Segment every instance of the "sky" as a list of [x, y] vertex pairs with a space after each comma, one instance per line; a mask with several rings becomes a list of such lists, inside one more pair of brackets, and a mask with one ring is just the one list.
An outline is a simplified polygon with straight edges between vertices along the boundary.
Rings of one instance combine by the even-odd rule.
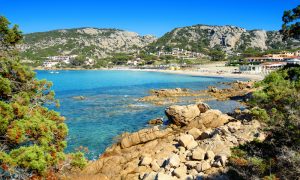
[[189, 26], [197, 24], [218, 25], [232, 25], [249, 29], [279, 30], [282, 24], [281, 19], [284, 10], [288, 10], [293, 8], [300, 4], [300, 0], [183, 0], [121, 0], [107, 0], [103, 1], [99, 0], [0, 0], [0, 15], [7, 17], [13, 24], [18, 24], [21, 30], [25, 33], [39, 32], [57, 29], [84, 27], [111, 28], [115, 28], [137, 32], [142, 35], [151, 34], [159, 37], [177, 27]]

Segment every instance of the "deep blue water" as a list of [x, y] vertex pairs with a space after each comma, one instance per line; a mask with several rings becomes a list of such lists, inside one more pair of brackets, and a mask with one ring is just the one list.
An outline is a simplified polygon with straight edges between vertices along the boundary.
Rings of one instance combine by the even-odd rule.
[[[110, 145], [114, 142], [114, 137], [124, 132], [132, 132], [138, 130], [147, 126], [147, 121], [151, 119], [164, 116], [164, 110], [167, 106], [156, 106], [145, 103], [137, 102], [138, 98], [148, 95], [149, 89], [175, 88], [204, 89], [211, 85], [220, 86], [218, 82], [225, 82], [232, 81], [234, 79], [226, 78], [201, 77], [150, 72], [118, 71], [67, 71], [65, 70], [58, 73], [50, 73], [50, 71], [37, 71], [37, 75], [39, 79], [46, 79], [53, 82], [53, 88], [56, 93], [56, 98], [60, 100], [61, 107], [57, 111], [67, 118], [66, 122], [69, 128], [68, 145], [66, 151], [71, 152], [80, 146], [88, 147], [89, 151], [87, 155], [90, 159], [95, 159]], [[207, 103], [213, 108], [217, 108], [224, 112], [230, 112], [236, 107], [240, 106], [237, 102], [233, 101], [219, 102], [211, 101]], [[87, 98], [81, 101], [73, 98], [75, 96], [83, 96]]]

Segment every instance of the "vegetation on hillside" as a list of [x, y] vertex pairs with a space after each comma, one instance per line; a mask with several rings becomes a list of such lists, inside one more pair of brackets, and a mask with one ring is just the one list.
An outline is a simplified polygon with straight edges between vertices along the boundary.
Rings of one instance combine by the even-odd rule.
[[[64, 122], [64, 118], [56, 112], [44, 106], [52, 104], [59, 105], [58, 101], [55, 100], [54, 93], [51, 89], [52, 83], [45, 80], [37, 80], [34, 72], [27, 67], [19, 63], [19, 59], [16, 54], [15, 48], [16, 44], [20, 42], [22, 35], [17, 27], [9, 28], [9, 21], [1, 15], [0, 20], [0, 45], [1, 49], [0, 64], [0, 157], [0, 179], [19, 179], [36, 178], [46, 176], [51, 177], [60, 169], [65, 166], [69, 167], [73, 165], [82, 168], [87, 163], [82, 153], [69, 154], [65, 154], [64, 150], [67, 144], [65, 140], [68, 133], [68, 128]], [[12, 55], [11, 51], [14, 51], [14, 55]]]
[[[261, 142], [257, 140], [239, 147], [233, 149], [233, 154], [230, 160], [230, 169], [229, 174], [231, 179], [299, 179], [300, 175], [300, 153], [299, 149], [300, 145], [300, 65], [289, 65], [284, 68], [271, 73], [262, 81], [257, 83], [256, 85], [259, 90], [253, 93], [253, 96], [250, 101], [251, 113], [254, 119], [258, 119], [265, 124], [265, 131], [268, 135], [265, 141]], [[298, 36], [300, 32], [289, 29], [296, 26], [290, 25], [287, 36]], [[291, 15], [291, 11], [284, 12], [284, 28], [288, 28], [285, 26], [287, 22], [285, 19]], [[296, 14], [298, 12], [300, 5], [292, 11]], [[298, 19], [294, 17], [291, 19]], [[284, 29], [285, 34], [286, 29]]]

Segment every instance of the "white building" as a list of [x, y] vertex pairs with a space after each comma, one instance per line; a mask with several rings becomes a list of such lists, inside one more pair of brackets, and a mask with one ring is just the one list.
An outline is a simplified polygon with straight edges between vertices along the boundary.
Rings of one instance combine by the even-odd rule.
[[284, 62], [267, 62], [257, 65], [240, 65], [239, 67], [239, 71], [246, 74], [267, 74], [275, 70], [279, 69], [283, 67], [288, 63]]
[[296, 65], [296, 64], [300, 65], [300, 60], [298, 59], [289, 59], [291, 60], [287, 60], [287, 64]]
[[59, 61], [55, 60], [46, 60], [45, 62], [44, 60], [43, 67], [47, 68], [51, 68], [57, 65], [58, 63], [59, 65]]

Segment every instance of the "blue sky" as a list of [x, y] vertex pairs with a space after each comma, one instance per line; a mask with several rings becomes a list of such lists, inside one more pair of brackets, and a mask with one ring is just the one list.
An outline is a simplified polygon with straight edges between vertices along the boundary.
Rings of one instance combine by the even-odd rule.
[[176, 27], [179, 27], [198, 24], [219, 25], [233, 25], [243, 27], [247, 29], [257, 29], [276, 30], [280, 29], [282, 23], [281, 18], [284, 10], [291, 9], [295, 7], [299, 4], [299, 0], [186, 0], [182, 1], [176, 0], [154, 0], [150, 1], [144, 0], [106, 0], [104, 1], [96, 0], [5, 0], [0, 0], [0, 15], [6, 16], [12, 23], [19, 24], [24, 33], [37, 32], [58, 29], [80, 27], [116, 28], [137, 32], [143, 35], [150, 34], [160, 36]]

